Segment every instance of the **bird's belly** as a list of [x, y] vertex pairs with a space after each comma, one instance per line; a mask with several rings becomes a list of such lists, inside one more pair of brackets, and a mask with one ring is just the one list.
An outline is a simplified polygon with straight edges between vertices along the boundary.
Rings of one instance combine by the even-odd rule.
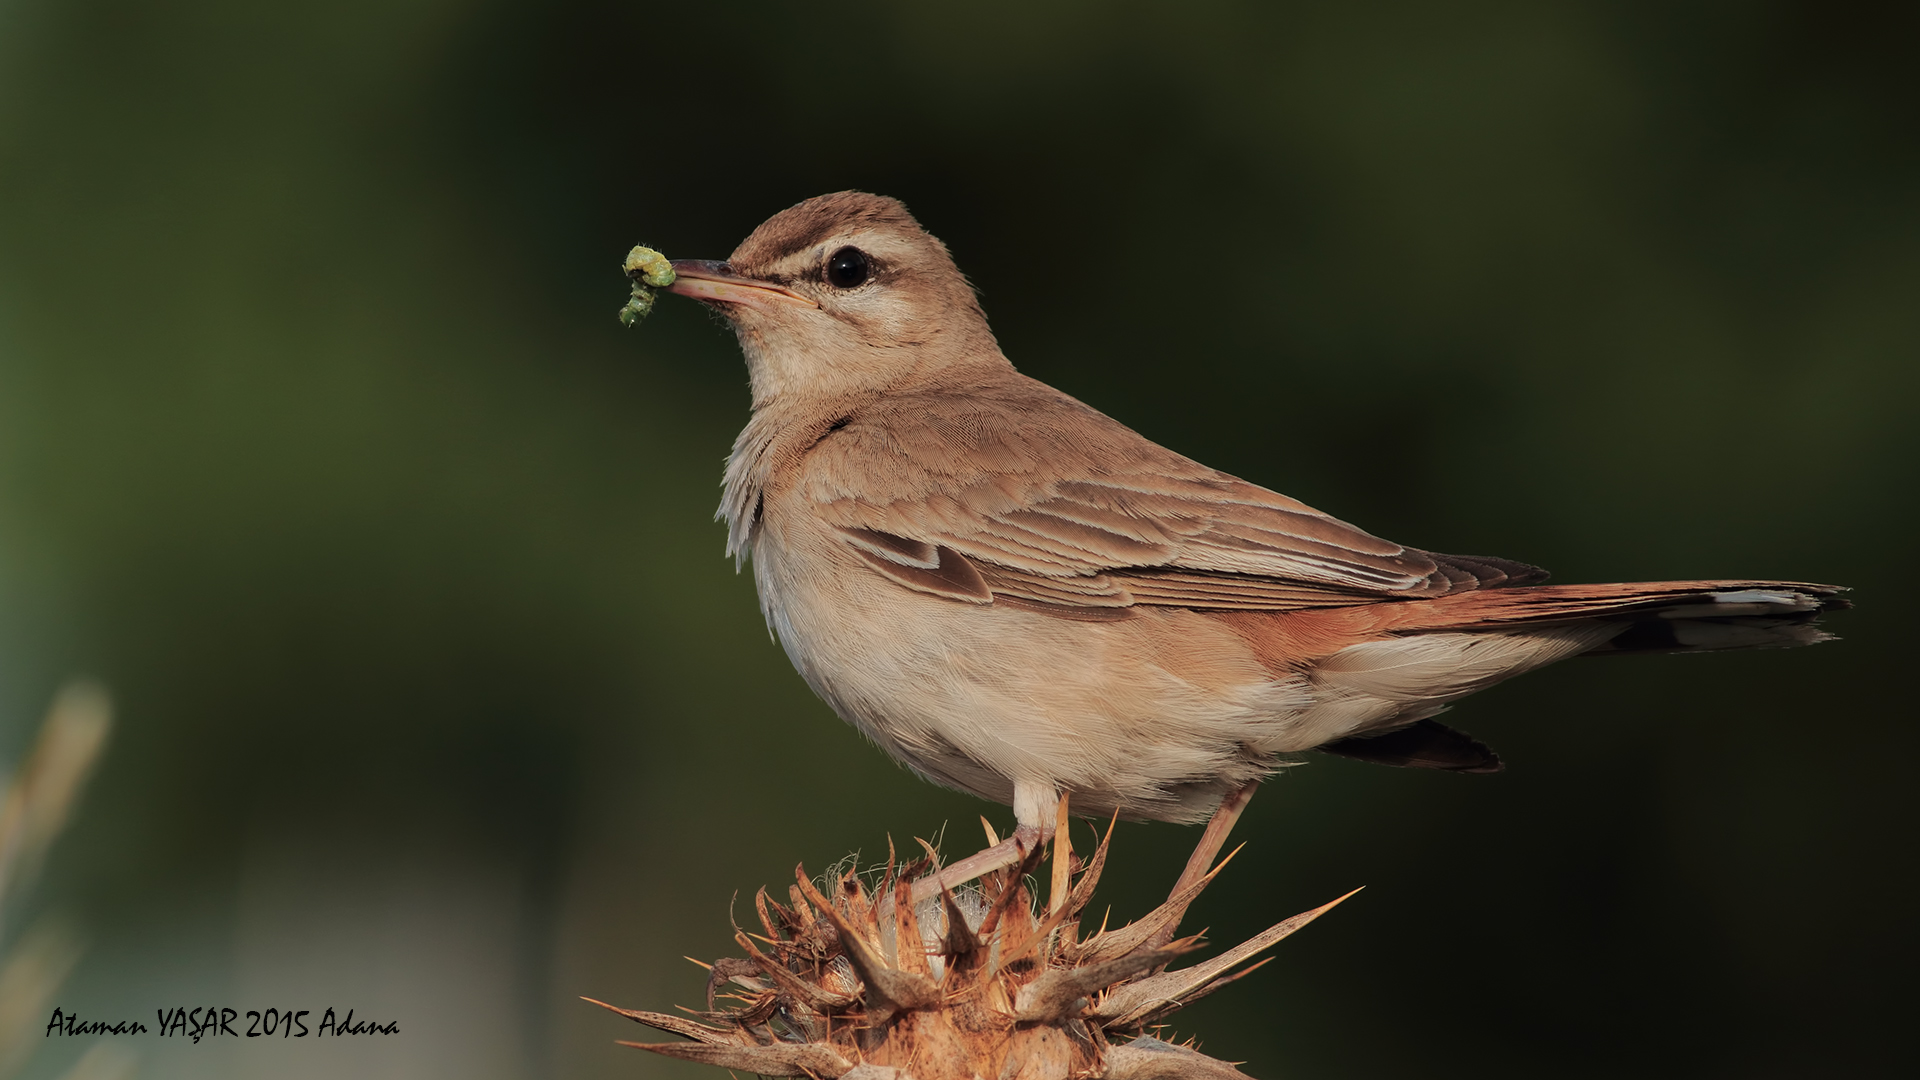
[[872, 571], [834, 539], [787, 536], [782, 543], [755, 543], [755, 577], [770, 624], [801, 675], [838, 713], [896, 758], [930, 779], [1004, 803], [1012, 801], [1014, 783], [1048, 785], [1072, 792], [1077, 811], [1182, 820], [1203, 816], [1221, 795], [1273, 768], [1273, 755], [1317, 744], [1322, 738], [1301, 730], [1313, 700], [1306, 679], [1265, 669], [1238, 637], [1214, 620], [1180, 609], [1136, 609], [1130, 617], [1108, 622], [1071, 621], [1006, 604], [979, 605], [912, 592]]

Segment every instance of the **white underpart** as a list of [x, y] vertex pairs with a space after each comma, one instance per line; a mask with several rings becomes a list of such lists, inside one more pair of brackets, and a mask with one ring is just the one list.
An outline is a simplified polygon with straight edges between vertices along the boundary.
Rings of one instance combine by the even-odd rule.
[[1304, 677], [1270, 673], [1226, 627], [1190, 612], [1162, 608], [1122, 622], [1078, 622], [1011, 607], [919, 598], [873, 570], [838, 537], [796, 529], [782, 545], [755, 543], [753, 569], [770, 624], [800, 674], [836, 711], [895, 758], [932, 780], [1012, 806], [1020, 824], [1050, 830], [1060, 791], [1071, 792], [1075, 811], [1191, 820], [1203, 817], [1223, 794], [1273, 767], [1269, 755], [1309, 747], [1292, 730], [1314, 700]]

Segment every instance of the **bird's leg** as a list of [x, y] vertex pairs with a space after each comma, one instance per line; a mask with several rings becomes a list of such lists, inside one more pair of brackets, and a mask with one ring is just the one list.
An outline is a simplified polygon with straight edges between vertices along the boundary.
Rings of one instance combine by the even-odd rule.
[[1018, 845], [1023, 852], [1030, 852], [1045, 845], [1051, 838], [1051, 830], [1043, 830], [1037, 827], [1025, 825], [1019, 825], [1009, 839]]
[[[911, 895], [915, 902], [938, 895], [942, 888], [951, 889], [995, 870], [1020, 863], [1025, 857], [1052, 838], [1054, 831], [1029, 821], [1030, 814], [1019, 815], [1020, 822], [1011, 836], [992, 843], [988, 848], [948, 865], [914, 882]], [[1057, 817], [1063, 823], [1065, 819], [1066, 795], [1055, 795], [1050, 788], [1046, 793], [1052, 801], [1048, 808], [1050, 818]], [[1016, 786], [1016, 812], [1032, 809], [1021, 804], [1034, 802], [1032, 794]]]
[[1028, 826], [1019, 826], [1011, 836], [981, 851], [952, 863], [915, 881], [912, 887], [912, 899], [917, 902], [939, 894], [942, 888], [951, 889], [995, 870], [1020, 863], [1028, 854], [1045, 842], [1046, 834], [1041, 830]]
[[1191, 855], [1171, 894], [1176, 895], [1202, 878], [1212, 869], [1213, 860], [1223, 847], [1229, 834], [1259, 785], [1259, 781], [1255, 780], [1248, 783], [1232, 795], [1222, 801], [1210, 819], [1200, 843]]
[[[1213, 861], [1223, 847], [1230, 832], [1247, 805], [1259, 783], [1256, 779], [1222, 801], [1210, 819], [1203, 835], [1170, 893], [1169, 903], [1204, 878], [1212, 868]], [[1158, 948], [1172, 939], [1178, 928], [1179, 919], [1178, 914], [1153, 936], [1146, 948]]]

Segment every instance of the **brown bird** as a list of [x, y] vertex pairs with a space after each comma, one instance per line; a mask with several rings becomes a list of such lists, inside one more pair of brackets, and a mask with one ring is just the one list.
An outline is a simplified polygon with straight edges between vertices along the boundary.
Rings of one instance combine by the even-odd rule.
[[766, 618], [803, 678], [841, 716], [922, 777], [1012, 806], [1024, 835], [1051, 829], [1062, 792], [1080, 812], [1195, 821], [1223, 804], [1235, 814], [1252, 784], [1298, 752], [1316, 750], [1387, 764], [1480, 773], [1501, 768], [1483, 744], [1432, 719], [1460, 697], [1566, 657], [1594, 652], [1703, 650], [1810, 644], [1826, 637], [1811, 624], [1821, 611], [1844, 605], [1831, 585], [1742, 580], [1544, 586], [1545, 571], [1506, 559], [1435, 554], [1381, 539], [1288, 497], [1177, 455], [1072, 397], [1017, 372], [1001, 351], [972, 289], [947, 252], [896, 200], [846, 191], [802, 202], [764, 222], [724, 262], [676, 261], [673, 292], [706, 302], [731, 320], [751, 372], [752, 416], [727, 461], [722, 509], [735, 561], [749, 557]]

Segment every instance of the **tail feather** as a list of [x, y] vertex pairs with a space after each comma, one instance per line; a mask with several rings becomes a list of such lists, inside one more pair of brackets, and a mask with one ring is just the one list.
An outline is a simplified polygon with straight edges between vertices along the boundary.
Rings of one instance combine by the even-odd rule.
[[1831, 638], [1814, 624], [1824, 612], [1850, 606], [1836, 586], [1770, 581], [1682, 581], [1585, 585], [1521, 585], [1409, 603], [1384, 636], [1356, 642], [1331, 653], [1314, 667], [1312, 681], [1344, 704], [1371, 703], [1374, 718], [1317, 747], [1319, 751], [1387, 765], [1468, 772], [1499, 771], [1500, 761], [1483, 743], [1429, 719], [1455, 699], [1563, 657], [1609, 653], [1707, 651], [1810, 645]]
[[1426, 718], [1407, 726], [1372, 735], [1347, 738], [1324, 744], [1315, 749], [1322, 752], [1387, 766], [1423, 768], [1470, 773], [1491, 773], [1503, 771], [1504, 767], [1497, 755], [1483, 743], [1467, 734]]
[[1685, 618], [1663, 611], [1631, 621], [1621, 633], [1582, 655], [1653, 652], [1721, 651], [1763, 648], [1792, 648], [1833, 640], [1835, 636], [1813, 625], [1818, 612], [1788, 617], [1738, 616], [1723, 618]]
[[1484, 744], [1430, 719], [1459, 699], [1517, 675], [1572, 656], [1600, 653], [1699, 651], [1799, 646], [1829, 639], [1814, 623], [1826, 611], [1848, 607], [1841, 587], [1808, 583], [1746, 580], [1683, 581], [1569, 585], [1517, 584], [1437, 597], [1312, 610], [1203, 612], [1238, 633], [1260, 662], [1280, 678], [1305, 678], [1314, 702], [1289, 731], [1280, 752], [1313, 749], [1387, 765], [1474, 772], [1497, 771], [1500, 761]]
[[1670, 582], [1527, 586], [1490, 590], [1431, 600], [1413, 621], [1393, 628], [1398, 634], [1440, 630], [1489, 630], [1572, 622], [1622, 623], [1621, 630], [1590, 652], [1700, 651], [1809, 645], [1832, 638], [1813, 624], [1824, 612], [1850, 606], [1838, 586], [1791, 582], [1739, 580], [1703, 580]]

